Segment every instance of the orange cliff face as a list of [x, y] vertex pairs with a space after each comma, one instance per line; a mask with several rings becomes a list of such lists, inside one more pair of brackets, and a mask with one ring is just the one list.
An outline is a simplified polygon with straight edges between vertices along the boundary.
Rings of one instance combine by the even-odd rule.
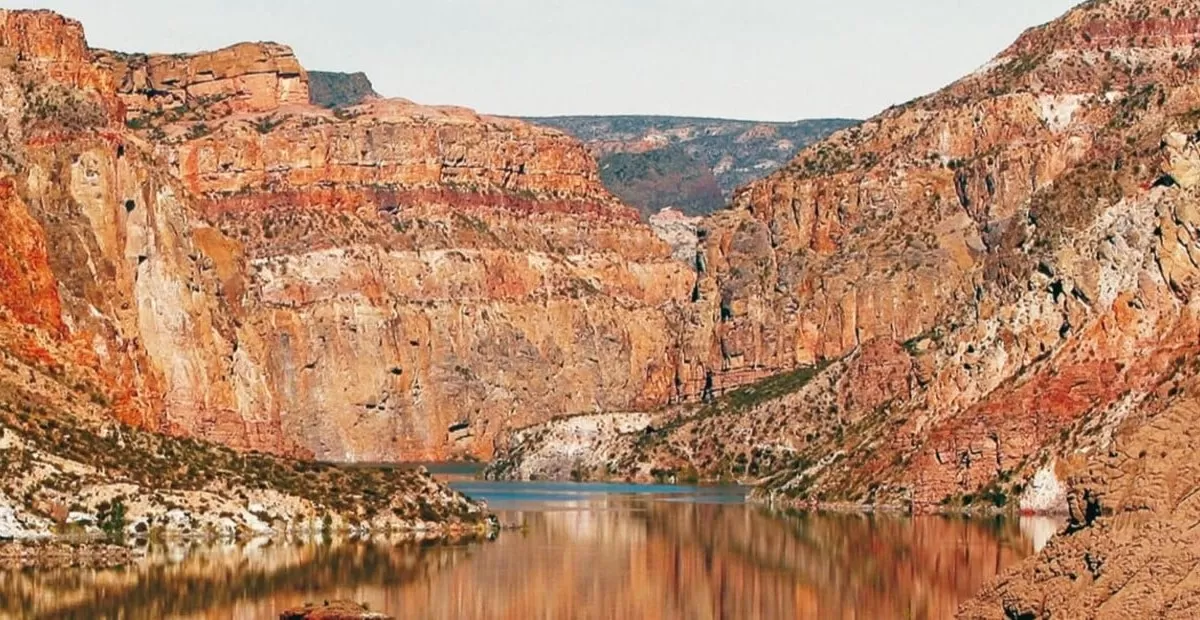
[[[1055, 457], [1105, 441], [1111, 426], [1137, 408], [1176, 372], [1168, 361], [1194, 350], [1196, 317], [1191, 310], [1191, 195], [1183, 187], [1149, 189], [1160, 176], [1163, 133], [1197, 131], [1200, 17], [1193, 3], [1160, 3], [1109, 2], [1086, 3], [1052, 24], [1030, 30], [995, 60], [938, 93], [891, 110], [806, 151], [785, 170], [744, 190], [709, 224], [707, 296], [727, 321], [698, 335], [698, 348], [721, 353], [711, 364], [726, 372], [789, 368], [822, 359], [847, 361], [830, 368], [833, 394], [800, 404], [786, 442], [819, 458], [845, 450], [844, 465], [820, 473], [821, 485], [797, 471], [780, 490], [808, 498], [850, 500], [887, 495], [930, 507], [985, 492], [998, 503], [1023, 498], [1032, 509], [1063, 505], [1062, 500], [1023, 493], [1038, 467], [1053, 471]], [[886, 398], [868, 398], [880, 376], [869, 367], [904, 369]]]
[[[671, 471], [762, 482], [761, 496], [807, 504], [884, 504], [916, 508], [1064, 510], [1069, 456], [1104, 449], [1122, 421], [1152, 414], [1162, 406], [1160, 397], [1181, 386], [1197, 348], [1195, 214], [1200, 96], [1200, 13], [1192, 2], [1087, 2], [1057, 21], [1029, 31], [993, 61], [943, 90], [888, 111], [807, 149], [785, 169], [738, 192], [730, 209], [702, 221], [701, 277], [685, 320], [678, 357], [683, 396], [695, 396], [710, 386], [718, 400], [710, 406], [672, 410], [622, 432], [593, 432], [595, 447], [558, 439], [603, 474], [646, 479]], [[564, 460], [538, 438], [561, 437], [560, 424], [522, 433], [496, 474], [523, 478]], [[814, 377], [778, 374], [815, 366]], [[777, 377], [749, 390], [730, 391], [767, 377]]]
[[[431, 108], [396, 99], [333, 112], [307, 104], [307, 75], [286, 46], [252, 43], [192, 56], [140, 56], [88, 50], [78, 24], [46, 12], [3, 12], [3, 42], [13, 61], [3, 79], [25, 88], [5, 102], [19, 122], [5, 179], [22, 200], [4, 204], [24, 227], [4, 231], [20, 237], [0, 258], [6, 280], [16, 264], [28, 264], [27, 287], [3, 297], [6, 326], [38, 321], [41, 347], [68, 375], [42, 396], [70, 402], [71, 377], [87, 378], [94, 414], [111, 402], [127, 421], [242, 448], [343, 460], [374, 461], [488, 457], [497, 434], [559, 414], [653, 406], [668, 399], [674, 387], [674, 306], [691, 292], [695, 278], [630, 210], [603, 189], [584, 147], [560, 133], [454, 108]], [[53, 298], [57, 288], [62, 310], [47, 302], [30, 312], [25, 297]], [[38, 262], [39, 237], [45, 240], [46, 265]]]
[[251, 113], [272, 111], [286, 105], [307, 105], [309, 101], [307, 74], [289, 47], [271, 43], [243, 43], [218, 51], [183, 56], [129, 54], [101, 51], [95, 53], [96, 63], [112, 73], [120, 99], [128, 106], [130, 118], [172, 111], [179, 111], [195, 105], [206, 105], [219, 100], [224, 102], [229, 111]]
[[[787, 442], [817, 459], [844, 450], [845, 462], [813, 476], [801, 468], [774, 490], [807, 499], [850, 500], [888, 496], [928, 508], [984, 494], [997, 504], [1020, 501], [1030, 510], [1064, 507], [1062, 494], [1025, 488], [1039, 469], [1054, 474], [1056, 458], [1106, 442], [1114, 425], [1135, 410], [1152, 410], [1155, 390], [1178, 381], [1172, 359], [1195, 353], [1196, 319], [1192, 306], [1192, 195], [1186, 187], [1149, 188], [1161, 177], [1162, 135], [1174, 131], [1195, 133], [1200, 81], [1200, 17], [1193, 3], [1160, 3], [1109, 2], [1085, 4], [1055, 22], [1029, 31], [994, 61], [938, 93], [892, 110], [807, 151], [784, 171], [739, 193], [732, 210], [714, 218], [706, 248], [711, 276], [704, 286], [729, 320], [699, 337], [705, 349], [719, 351], [722, 371], [789, 368], [821, 359], [845, 359], [828, 370], [832, 392], [797, 404]], [[901, 370], [884, 398], [866, 398], [878, 383], [882, 367]]]

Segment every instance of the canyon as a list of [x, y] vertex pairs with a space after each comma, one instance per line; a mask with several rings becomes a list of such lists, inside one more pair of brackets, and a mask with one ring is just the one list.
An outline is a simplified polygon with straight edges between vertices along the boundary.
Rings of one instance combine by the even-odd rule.
[[563, 419], [515, 432], [488, 474], [500, 478], [611, 478], [641, 480], [739, 480], [754, 483], [761, 502], [806, 508], [987, 513], [1010, 510], [1071, 514], [1071, 524], [1044, 552], [1003, 577], [959, 611], [968, 618], [1120, 617], [1191, 617], [1194, 613], [1194, 441], [1197, 364], [1197, 202], [1200, 10], [1193, 2], [1110, 0], [1085, 2], [1056, 21], [1027, 31], [991, 62], [945, 89], [894, 108], [808, 148], [783, 170], [736, 193], [730, 208], [702, 221], [694, 320], [682, 346], [684, 366], [694, 360], [706, 369], [705, 403]]
[[[80, 24], [49, 12], [0, 11], [0, 418], [6, 468], [38, 464], [39, 480], [7, 475], [0, 491], [0, 526], [42, 529], [72, 496], [85, 496], [97, 512], [154, 481], [141, 463], [164, 459], [179, 496], [155, 501], [203, 512], [206, 471], [269, 494], [276, 522], [313, 522], [323, 507], [385, 527], [448, 520], [468, 527], [487, 519], [481, 508], [414, 471], [391, 479], [383, 503], [366, 494], [380, 479], [305, 461], [493, 460], [487, 476], [510, 479], [736, 480], [754, 484], [757, 501], [790, 507], [923, 512], [1063, 512], [1072, 517], [1068, 530], [961, 609], [964, 616], [1034, 618], [1053, 615], [1187, 615], [1193, 609], [1194, 427], [1200, 377], [1200, 300], [1200, 7], [1186, 0], [1094, 0], [1024, 34], [992, 61], [956, 83], [817, 141], [773, 174], [733, 192], [729, 207], [697, 221], [673, 212], [651, 224], [607, 189], [589, 147], [559, 130], [467, 110], [378, 97], [360, 80], [345, 92], [324, 82], [315, 98], [310, 75], [287, 46], [262, 42], [185, 55], [141, 55], [90, 49]], [[237, 501], [240, 524], [187, 522], [186, 527], [256, 527], [263, 519]], [[90, 455], [133, 445], [129, 459], [88, 463]], [[197, 466], [174, 466], [164, 455], [178, 452]], [[358, 491], [337, 504], [336, 488]]]
[[1157, 413], [1186, 386], [1196, 346], [1193, 278], [1197, 98], [1194, 6], [1169, 2], [1145, 17], [1142, 2], [1087, 2], [1055, 22], [1032, 29], [982, 69], [936, 93], [892, 109], [810, 147], [784, 169], [737, 192], [730, 208], [699, 223], [698, 279], [680, 347], [684, 402], [629, 419], [624, 411], [560, 420], [516, 432], [491, 473], [500, 477], [563, 476], [572, 469], [584, 477], [736, 479], [758, 483], [761, 498], [809, 505], [873, 505], [915, 510], [1002, 508], [1065, 512], [1071, 456], [1105, 450], [1122, 422]]

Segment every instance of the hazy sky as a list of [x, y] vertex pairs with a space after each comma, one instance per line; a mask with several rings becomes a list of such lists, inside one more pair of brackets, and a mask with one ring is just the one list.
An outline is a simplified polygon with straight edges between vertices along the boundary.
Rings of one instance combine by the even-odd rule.
[[863, 117], [936, 89], [977, 68], [1014, 40], [1026, 28], [1054, 19], [1076, 3], [1072, 0], [785, 0], [141, 0], [0, 0], [3, 8], [51, 8], [83, 21], [92, 46], [128, 51], [179, 52], [218, 48], [242, 40], [272, 40], [292, 45], [307, 69], [367, 72], [379, 92], [432, 104], [458, 104], [497, 114], [530, 115], [640, 113], [784, 120], [828, 116]]

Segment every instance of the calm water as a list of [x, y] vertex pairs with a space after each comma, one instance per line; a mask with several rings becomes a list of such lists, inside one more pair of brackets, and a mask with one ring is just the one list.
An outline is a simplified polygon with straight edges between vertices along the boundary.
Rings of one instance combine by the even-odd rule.
[[737, 488], [635, 487], [624, 485], [516, 484], [457, 481], [454, 486], [489, 503], [505, 522], [523, 524], [524, 530], [503, 532], [496, 541], [454, 545], [376, 542], [264, 543], [236, 546], [155, 549], [144, 563], [118, 570], [0, 573], [0, 618], [275, 618], [284, 609], [309, 601], [352, 599], [404, 619], [554, 618], [943, 618], [999, 571], [1033, 552], [1034, 544], [1054, 528], [1053, 523], [1034, 521], [967, 522], [937, 518], [779, 517], [742, 504], [743, 491]]

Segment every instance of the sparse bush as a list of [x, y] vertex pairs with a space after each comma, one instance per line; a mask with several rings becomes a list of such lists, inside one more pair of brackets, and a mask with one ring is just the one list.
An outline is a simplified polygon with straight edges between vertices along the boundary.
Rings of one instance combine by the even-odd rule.
[[259, 134], [269, 134], [276, 128], [283, 124], [286, 119], [284, 118], [277, 118], [274, 116], [270, 116], [261, 118], [253, 122], [254, 127]]
[[99, 526], [109, 537], [118, 538], [123, 535], [126, 522], [126, 508], [122, 500], [118, 498], [101, 514]]
[[195, 140], [200, 139], [212, 133], [212, 130], [206, 123], [200, 122], [191, 126], [188, 131], [187, 136], [187, 140]]
[[83, 92], [55, 83], [31, 83], [24, 84], [25, 106], [23, 121], [27, 127], [37, 127], [72, 130], [80, 130], [107, 126], [108, 118], [102, 106]]

